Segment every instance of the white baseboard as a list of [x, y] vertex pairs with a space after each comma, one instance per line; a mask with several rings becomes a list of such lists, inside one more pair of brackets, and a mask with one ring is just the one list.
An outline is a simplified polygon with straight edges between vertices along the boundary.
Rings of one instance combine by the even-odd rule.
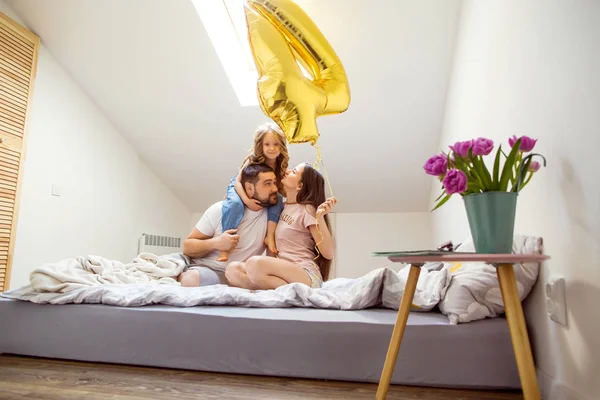
[[566, 385], [565, 383], [559, 381], [545, 372], [539, 369], [537, 369], [538, 382], [540, 386], [542, 399], [547, 400], [592, 400], [587, 398]]

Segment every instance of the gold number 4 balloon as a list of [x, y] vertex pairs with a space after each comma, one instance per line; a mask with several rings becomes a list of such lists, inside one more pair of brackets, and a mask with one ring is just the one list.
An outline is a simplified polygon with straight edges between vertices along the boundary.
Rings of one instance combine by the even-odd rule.
[[[281, 127], [290, 143], [316, 143], [319, 137], [316, 118], [320, 116], [341, 113], [349, 108], [350, 100], [349, 86], [345, 70], [335, 52], [316, 25], [298, 5], [291, 0], [246, 0], [244, 8], [247, 22], [249, 43], [258, 72], [257, 90], [260, 105], [263, 112]], [[305, 77], [299, 65], [312, 75], [312, 79]]]

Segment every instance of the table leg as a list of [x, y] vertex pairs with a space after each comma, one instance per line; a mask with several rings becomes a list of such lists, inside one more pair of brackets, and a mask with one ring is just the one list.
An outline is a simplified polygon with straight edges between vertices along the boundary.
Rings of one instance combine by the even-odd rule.
[[500, 264], [497, 269], [498, 276], [505, 309], [506, 318], [508, 322], [514, 352], [516, 360], [523, 392], [525, 400], [540, 400], [540, 395], [533, 358], [523, 312], [512, 264]]
[[409, 275], [401, 301], [392, 335], [380, 381], [377, 392], [376, 399], [381, 400], [386, 398], [391, 379], [393, 373], [405, 328], [412, 304], [420, 271], [420, 266], [411, 265]]

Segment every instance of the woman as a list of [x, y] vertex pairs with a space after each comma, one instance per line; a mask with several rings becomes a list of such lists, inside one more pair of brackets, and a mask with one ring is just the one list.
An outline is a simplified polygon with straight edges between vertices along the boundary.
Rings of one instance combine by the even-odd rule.
[[334, 251], [333, 239], [330, 232], [327, 215], [338, 201], [333, 197], [325, 199], [325, 184], [323, 176], [309, 164], [301, 164], [287, 173], [281, 182], [286, 192], [286, 202], [276, 229], [275, 238], [278, 251], [277, 258], [268, 256], [253, 256], [246, 262], [232, 262], [227, 266], [225, 275], [232, 286], [256, 290], [265, 289], [274, 289], [280, 286], [295, 282], [303, 283], [313, 288], [320, 288], [327, 278]]

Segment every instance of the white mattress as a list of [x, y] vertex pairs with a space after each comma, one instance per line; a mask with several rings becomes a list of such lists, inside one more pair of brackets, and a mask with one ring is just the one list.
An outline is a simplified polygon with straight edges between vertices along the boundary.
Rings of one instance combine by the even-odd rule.
[[[47, 305], [0, 298], [0, 320], [5, 321], [0, 338], [0, 352], [44, 357], [221, 372], [371, 382], [379, 381], [396, 315], [395, 311], [387, 309], [348, 311], [295, 308], [190, 307], [180, 308], [168, 306], [120, 307], [92, 304]], [[411, 313], [392, 381], [397, 384], [468, 388], [521, 388], [506, 320], [497, 318], [456, 325], [449, 324], [446, 317], [438, 313]]]

